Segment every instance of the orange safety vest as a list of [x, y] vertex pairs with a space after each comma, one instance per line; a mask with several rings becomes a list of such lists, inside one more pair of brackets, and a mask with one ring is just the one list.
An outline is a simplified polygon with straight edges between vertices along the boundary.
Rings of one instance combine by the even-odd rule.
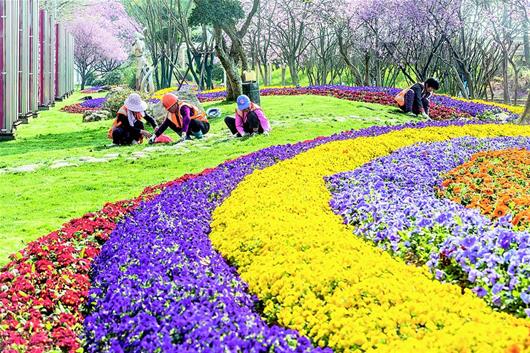
[[[109, 128], [108, 133], [108, 138], [111, 139], [113, 138], [112, 135], [114, 129], [122, 125], [120, 121], [118, 121], [118, 117], [116, 117], [113, 122], [112, 126]], [[124, 106], [123, 106], [118, 110], [117, 115], [123, 115], [127, 117], [128, 115], [128, 109]], [[134, 112], [135, 117], [138, 121], [142, 121], [143, 115], [139, 112]], [[140, 138], [140, 142], [142, 139], [144, 138]]]
[[198, 120], [205, 123], [209, 123], [206, 117], [206, 113], [205, 113], [195, 106], [184, 102], [178, 104], [178, 108], [176, 113], [172, 113], [168, 112], [168, 117], [178, 128], [182, 129], [183, 125], [183, 119], [180, 112], [181, 108], [185, 106], [189, 108], [191, 112], [190, 117], [191, 120]]
[[411, 88], [406, 88], [401, 91], [395, 96], [395, 100], [400, 107], [404, 106], [405, 104], [405, 96], [410, 89]]
[[[256, 110], [261, 110], [261, 107], [258, 105], [252, 102], [251, 101], [250, 108], [250, 112], [252, 112]], [[236, 110], [236, 115], [242, 119], [244, 123], [245, 121], [244, 117], [245, 118], [248, 114], [248, 112], [246, 116], [245, 114], [244, 116], [243, 112], [237, 109]]]

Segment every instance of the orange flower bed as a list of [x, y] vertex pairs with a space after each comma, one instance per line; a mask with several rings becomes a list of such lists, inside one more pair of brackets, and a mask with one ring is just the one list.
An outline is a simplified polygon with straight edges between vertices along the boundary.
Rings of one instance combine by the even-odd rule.
[[523, 149], [510, 149], [506, 150], [482, 152], [473, 155], [470, 161], [463, 164], [447, 173], [438, 192], [438, 196], [446, 197], [469, 208], [479, 208], [481, 213], [495, 220], [508, 215], [511, 215], [511, 223], [519, 229], [530, 228], [530, 196], [529, 192], [530, 180], [530, 151]]

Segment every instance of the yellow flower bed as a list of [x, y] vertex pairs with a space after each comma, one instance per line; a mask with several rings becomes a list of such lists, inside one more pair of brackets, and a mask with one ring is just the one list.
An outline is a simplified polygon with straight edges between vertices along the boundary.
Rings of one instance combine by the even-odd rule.
[[229, 261], [235, 265], [251, 291], [263, 301], [265, 319], [299, 331], [318, 345], [332, 347], [335, 351], [390, 352], [503, 352], [507, 349], [527, 351], [530, 347], [529, 332], [530, 322], [494, 311], [468, 290], [462, 295], [460, 287], [440, 283], [432, 278], [427, 269], [410, 266], [356, 237], [329, 208], [330, 195], [322, 177], [356, 168], [373, 159], [418, 142], [438, 141], [467, 135], [481, 137], [509, 135], [530, 135], [530, 128], [511, 125], [470, 125], [439, 128], [407, 129], [380, 136], [333, 142], [318, 147], [247, 177], [214, 213], [211, 237], [214, 246]]
[[170, 93], [177, 90], [177, 87], [170, 87], [168, 88], [162, 89], [157, 91], [154, 93], [152, 98], [161, 100], [163, 95], [167, 93]]

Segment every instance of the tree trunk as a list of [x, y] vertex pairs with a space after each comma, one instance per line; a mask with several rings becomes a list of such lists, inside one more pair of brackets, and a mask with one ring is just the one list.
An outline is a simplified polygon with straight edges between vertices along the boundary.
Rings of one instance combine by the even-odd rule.
[[298, 86], [299, 85], [299, 81], [298, 72], [295, 64], [294, 59], [290, 59], [288, 63], [292, 83], [294, 86]]
[[286, 85], [286, 66], [287, 65], [283, 64], [281, 66], [281, 85], [284, 86]]
[[521, 115], [520, 123], [523, 124], [529, 124], [530, 122], [530, 92], [529, 92], [526, 104], [525, 109], [522, 116]]
[[530, 39], [528, 35], [528, 31], [530, 31], [529, 24], [530, 20], [527, 15], [523, 20], [523, 43], [524, 55], [524, 59], [526, 66], [530, 67]]
[[269, 76], [269, 64], [267, 63], [266, 62], [263, 66], [263, 83], [265, 86], [269, 86], [270, 85]]
[[370, 56], [367, 52], [365, 55], [364, 62], [365, 66], [364, 79], [364, 86], [370, 86]]
[[505, 51], [503, 54], [503, 100], [505, 104], [510, 104], [509, 87], [508, 66], [509, 61], [508, 58], [508, 53]]
[[227, 101], [235, 101], [238, 96], [242, 94], [242, 82], [240, 77], [237, 72], [237, 68], [231, 57], [227, 54], [223, 48], [223, 44], [222, 31], [220, 27], [214, 27], [215, 43], [215, 47], [217, 55], [222, 65], [225, 70], [227, 78]]

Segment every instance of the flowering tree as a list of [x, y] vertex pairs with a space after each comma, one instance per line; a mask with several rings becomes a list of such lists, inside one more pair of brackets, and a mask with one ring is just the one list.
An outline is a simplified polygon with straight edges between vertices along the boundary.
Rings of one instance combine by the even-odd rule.
[[84, 6], [78, 8], [75, 16], [69, 21], [68, 26], [75, 39], [74, 60], [76, 68], [81, 77], [81, 86], [83, 90], [88, 78], [96, 72], [106, 73], [119, 67], [128, 57], [128, 47], [132, 41], [136, 26], [128, 16], [120, 2], [116, 0], [110, 0], [104, 1], [94, 0]]

